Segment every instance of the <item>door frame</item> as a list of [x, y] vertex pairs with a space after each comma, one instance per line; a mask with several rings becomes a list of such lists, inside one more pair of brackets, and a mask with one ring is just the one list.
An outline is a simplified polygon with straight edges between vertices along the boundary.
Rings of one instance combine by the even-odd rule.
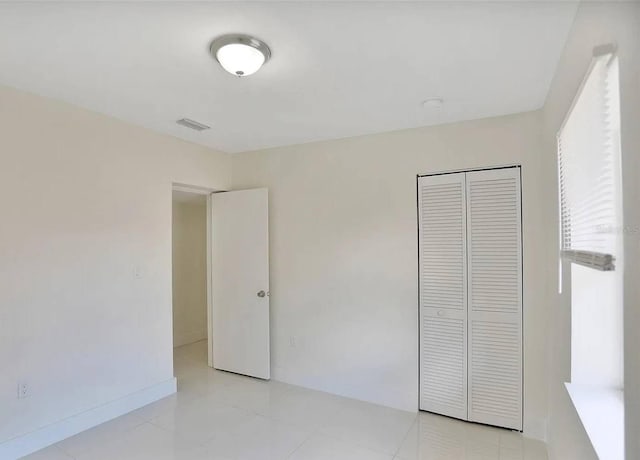
[[[207, 363], [209, 367], [213, 367], [213, 360], [212, 323], [212, 308], [213, 304], [212, 287], [212, 269], [211, 260], [212, 238], [212, 223], [211, 194], [226, 191], [182, 183], [172, 182], [172, 192], [177, 191], [197, 194], [206, 196], [206, 266], [206, 277], [207, 281], [206, 285], [207, 309]], [[172, 271], [173, 269], [173, 259], [172, 261]]]

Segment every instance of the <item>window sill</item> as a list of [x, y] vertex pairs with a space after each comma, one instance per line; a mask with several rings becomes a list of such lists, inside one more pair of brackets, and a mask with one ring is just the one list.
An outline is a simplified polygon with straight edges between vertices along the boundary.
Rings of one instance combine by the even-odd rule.
[[568, 392], [575, 408], [591, 442], [600, 460], [624, 460], [624, 404], [623, 391], [619, 389], [579, 384], [565, 383]]

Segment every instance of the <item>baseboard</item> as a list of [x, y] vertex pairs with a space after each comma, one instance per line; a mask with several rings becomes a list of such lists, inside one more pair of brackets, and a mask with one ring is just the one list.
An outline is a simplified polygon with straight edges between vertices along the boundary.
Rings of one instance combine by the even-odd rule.
[[41, 428], [29, 433], [10, 439], [0, 444], [0, 459], [12, 460], [25, 456], [74, 435], [132, 411], [177, 392], [176, 379], [172, 378], [168, 380], [80, 413]]

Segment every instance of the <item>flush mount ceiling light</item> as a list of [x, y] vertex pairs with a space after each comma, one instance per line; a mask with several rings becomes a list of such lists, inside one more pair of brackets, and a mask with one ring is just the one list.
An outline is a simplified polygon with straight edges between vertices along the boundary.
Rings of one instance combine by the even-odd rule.
[[229, 34], [217, 38], [211, 43], [210, 52], [224, 69], [233, 75], [241, 77], [250, 75], [258, 71], [264, 63], [268, 61], [271, 56], [271, 52], [268, 46], [262, 41], [254, 37], [248, 35], [238, 34]]

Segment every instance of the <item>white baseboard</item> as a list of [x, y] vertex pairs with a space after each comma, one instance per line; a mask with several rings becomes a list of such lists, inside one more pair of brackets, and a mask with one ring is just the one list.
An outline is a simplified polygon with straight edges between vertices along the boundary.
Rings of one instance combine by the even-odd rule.
[[17, 459], [39, 450], [88, 429], [130, 412], [172, 394], [176, 392], [176, 378], [168, 380], [80, 413], [43, 427], [34, 431], [8, 440], [0, 444], [0, 459], [7, 460]]

